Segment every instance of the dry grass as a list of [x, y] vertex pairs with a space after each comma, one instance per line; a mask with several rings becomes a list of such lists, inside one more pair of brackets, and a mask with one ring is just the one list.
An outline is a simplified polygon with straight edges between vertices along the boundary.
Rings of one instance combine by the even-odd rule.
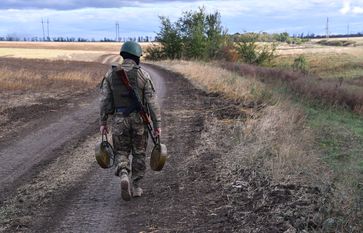
[[[312, 40], [312, 42], [298, 46], [280, 45], [277, 50], [278, 55], [274, 60], [273, 66], [284, 69], [292, 69], [292, 65], [295, 59], [301, 55], [305, 56], [310, 68], [309, 73], [322, 78], [350, 80], [363, 77], [363, 38], [343, 38], [346, 40], [356, 44], [356, 46], [345, 47], [339, 46], [327, 46], [319, 45], [318, 43], [321, 39]], [[329, 41], [335, 41], [343, 39], [334, 39], [329, 39]]]
[[338, 106], [343, 107], [352, 111], [363, 115], [363, 96], [362, 87], [349, 82], [344, 82], [340, 80], [327, 80], [292, 72], [288, 71], [259, 67], [245, 64], [227, 63], [222, 63], [221, 66], [228, 70], [236, 72], [241, 75], [255, 79], [256, 77], [273, 87], [281, 88], [281, 86], [285, 86], [292, 92], [301, 98], [314, 101], [320, 104], [327, 104], [333, 106]]
[[271, 96], [265, 89], [264, 84], [252, 79], [246, 79], [234, 73], [216, 66], [213, 66], [207, 63], [187, 61], [163, 61], [156, 64], [163, 66], [163, 67], [182, 74], [189, 78], [197, 85], [202, 86], [203, 89], [206, 89], [210, 92], [217, 92], [222, 93], [225, 97], [243, 102], [255, 101], [256, 102], [262, 102], [266, 98]]
[[330, 172], [326, 165], [321, 161], [319, 153], [313, 149], [314, 141], [314, 136], [312, 131], [307, 125], [306, 116], [305, 112], [298, 107], [291, 104], [286, 101], [283, 101], [276, 105], [270, 106], [262, 110], [263, 112], [259, 118], [251, 118], [246, 124], [244, 132], [244, 140], [249, 143], [243, 144], [243, 148], [239, 148], [248, 153], [247, 164], [257, 164], [270, 172], [275, 181], [284, 181], [290, 183], [298, 183], [318, 186], [322, 186], [330, 184]]
[[[307, 53], [303, 55], [307, 61], [309, 65], [309, 73], [318, 76], [322, 78], [331, 79], [342, 79], [347, 80], [358, 79], [363, 77], [363, 56], [355, 56], [345, 53]], [[292, 70], [292, 65], [294, 61], [299, 55], [282, 55], [275, 58], [274, 62], [274, 66], [278, 68], [288, 69]]]
[[[315, 39], [308, 43], [300, 45], [294, 45], [280, 44], [277, 49], [277, 55], [290, 55], [313, 54], [346, 54], [354, 56], [363, 56], [363, 38], [349, 38], [343, 40], [351, 40], [352, 42], [356, 42], [356, 47], [327, 46], [319, 45], [318, 42], [324, 39]], [[329, 41], [342, 40], [342, 38], [337, 38], [335, 39], [329, 39]]]
[[[226, 97], [238, 101], [250, 101], [266, 103], [274, 98], [274, 105], [270, 105], [261, 112], [257, 112], [247, 121], [241, 134], [244, 139], [232, 154], [235, 157], [228, 159], [230, 167], [250, 164], [251, 166], [252, 161], [262, 163], [265, 171], [269, 170], [276, 181], [297, 181], [315, 183], [323, 183], [320, 178], [319, 174], [323, 166], [316, 153], [310, 148], [312, 137], [311, 133], [305, 123], [305, 116], [304, 112], [293, 106], [286, 101], [282, 101], [275, 97], [269, 92], [264, 84], [255, 79], [244, 78], [238, 75], [211, 64], [194, 62], [178, 61], [169, 61], [156, 63], [166, 68], [182, 74], [197, 84], [210, 91], [222, 93]], [[268, 95], [260, 93], [269, 93]], [[304, 166], [300, 166], [303, 162]]]
[[101, 56], [107, 52], [97, 51], [71, 50], [51, 49], [42, 49], [20, 48], [0, 48], [0, 57], [4, 57], [32, 59], [36, 59], [59, 60], [63, 60], [86, 61], [95, 61]]

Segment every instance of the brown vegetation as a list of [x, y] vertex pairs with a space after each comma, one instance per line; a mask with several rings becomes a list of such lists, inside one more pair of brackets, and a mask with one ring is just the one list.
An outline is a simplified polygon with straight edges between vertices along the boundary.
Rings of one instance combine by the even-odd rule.
[[363, 93], [361, 87], [352, 84], [348, 82], [344, 82], [343, 80], [326, 80], [293, 72], [269, 68], [259, 67], [245, 64], [223, 63], [220, 66], [226, 69], [237, 73], [242, 76], [256, 78], [263, 82], [281, 87], [281, 84], [286, 86], [294, 93], [302, 98], [315, 101], [318, 103], [327, 104], [335, 106], [340, 106], [361, 114], [363, 114]]
[[271, 97], [270, 93], [264, 88], [264, 84], [255, 80], [242, 78], [237, 74], [228, 71], [217, 66], [212, 66], [208, 63], [201, 63], [190, 61], [179, 61], [177, 62], [169, 60], [169, 61], [158, 62], [157, 64], [161, 64], [162, 66], [175, 72], [178, 72], [190, 78], [196, 85], [201, 86], [211, 92], [218, 92], [222, 94], [226, 97], [243, 103], [246, 105], [255, 105]]
[[[211, 92], [219, 93], [223, 95], [227, 98], [236, 101], [241, 104], [240, 115], [247, 115], [247, 122], [239, 133], [238, 138], [244, 138], [231, 154], [232, 158], [226, 160], [229, 168], [241, 167], [243, 163], [246, 168], [252, 165], [262, 166], [264, 171], [269, 171], [276, 181], [308, 183], [320, 184], [327, 183], [319, 175], [323, 166], [317, 154], [313, 152], [311, 145], [312, 135], [305, 123], [305, 113], [287, 102], [269, 92], [267, 87], [256, 79], [245, 78], [237, 74], [207, 63], [202, 63], [182, 61], [175, 62], [171, 61], [159, 62], [163, 67], [182, 74], [186, 77], [190, 79], [197, 85], [201, 86]], [[304, 168], [300, 165], [304, 163]], [[325, 179], [329, 179], [327, 175]]]

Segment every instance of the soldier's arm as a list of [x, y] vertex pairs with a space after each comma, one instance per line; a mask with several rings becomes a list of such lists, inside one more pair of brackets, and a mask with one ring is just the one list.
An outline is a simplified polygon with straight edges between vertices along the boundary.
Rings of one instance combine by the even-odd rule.
[[100, 124], [103, 125], [107, 125], [108, 114], [112, 112], [113, 110], [113, 99], [111, 87], [109, 82], [108, 77], [111, 75], [112, 71], [109, 71], [105, 76], [103, 80], [102, 81], [100, 88], [101, 95], [100, 100]]
[[157, 99], [157, 95], [153, 84], [151, 79], [149, 75], [146, 75], [146, 82], [144, 90], [145, 101], [148, 107], [149, 107], [151, 119], [152, 119], [154, 128], [156, 129], [161, 128], [161, 113], [159, 104]]

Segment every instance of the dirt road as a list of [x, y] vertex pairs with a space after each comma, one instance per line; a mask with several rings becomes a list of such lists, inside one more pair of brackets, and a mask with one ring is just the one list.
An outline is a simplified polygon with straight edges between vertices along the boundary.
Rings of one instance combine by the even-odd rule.
[[[183, 113], [187, 107], [194, 107], [189, 102], [198, 104], [198, 97], [193, 101], [193, 95], [188, 95], [186, 100], [181, 100], [187, 89], [175, 92], [181, 85], [188, 89], [191, 85], [184, 80], [173, 80], [174, 77], [162, 77], [159, 72], [151, 67], [146, 67], [155, 81], [160, 102], [165, 111], [163, 112], [165, 124], [173, 127], [165, 127], [163, 137], [169, 148], [170, 159], [164, 170], [160, 173], [153, 173], [148, 171], [145, 181], [145, 196], [129, 203], [124, 202], [120, 199], [118, 179], [114, 176], [112, 170], [103, 170], [97, 167], [93, 158], [93, 146], [97, 137], [98, 101], [94, 94], [91, 100], [85, 99], [77, 104], [73, 111], [65, 113], [55, 119], [44, 121], [44, 127], [29, 129], [21, 139], [1, 148], [0, 152], [1, 164], [1, 191], [2, 215], [3, 230], [10, 231], [25, 231], [38, 232], [43, 230], [58, 232], [131, 232], [156, 228], [167, 229], [178, 229], [168, 223], [168, 218], [175, 219], [175, 214], [165, 216], [160, 213], [161, 219], [155, 219], [159, 214], [151, 213], [155, 206], [169, 208], [174, 199], [170, 185], [179, 186], [176, 178], [174, 157], [180, 159], [178, 153], [188, 153], [193, 147], [204, 122], [190, 109], [188, 114]], [[74, 157], [69, 157], [72, 149], [79, 148], [88, 148], [81, 153], [85, 160], [76, 160], [81, 164], [73, 164], [69, 167], [65, 167], [73, 162]], [[184, 114], [179, 119], [174, 115], [179, 112]], [[167, 225], [158, 226], [160, 221]], [[177, 108], [184, 104], [184, 110]], [[174, 181], [168, 183], [168, 178]], [[84, 172], [75, 172], [76, 169]], [[63, 176], [67, 177], [65, 183]], [[87, 139], [93, 138], [88, 143]], [[180, 211], [173, 208], [172, 211]], [[166, 84], [170, 85], [167, 90]], [[83, 166], [88, 169], [82, 170]], [[17, 216], [12, 215], [14, 211]]]
[[113, 175], [113, 170], [103, 170], [98, 167], [94, 159], [94, 145], [99, 139], [97, 124], [98, 113], [97, 95], [78, 101], [74, 109], [45, 120], [43, 126], [30, 129], [20, 140], [0, 148], [1, 170], [0, 188], [1, 193], [0, 224], [0, 231], [7, 232], [283, 232], [296, 229], [309, 229], [318, 227], [315, 219], [319, 190], [308, 187], [271, 185], [267, 178], [259, 175], [252, 169], [248, 171], [238, 171], [244, 185], [235, 185], [234, 181], [221, 179], [228, 176], [219, 164], [223, 156], [231, 150], [231, 140], [222, 140], [234, 137], [230, 121], [239, 118], [244, 119], [238, 109], [239, 104], [226, 101], [217, 94], [209, 94], [197, 89], [188, 81], [179, 75], [148, 65], [144, 65], [155, 81], [163, 111], [163, 131], [162, 140], [168, 147], [169, 158], [163, 171], [157, 172], [148, 171], [143, 182], [144, 195], [127, 203], [120, 198], [119, 179]]

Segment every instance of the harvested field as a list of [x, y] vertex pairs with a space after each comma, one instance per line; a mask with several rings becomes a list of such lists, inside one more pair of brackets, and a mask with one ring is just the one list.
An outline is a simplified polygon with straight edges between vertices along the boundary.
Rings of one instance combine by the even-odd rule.
[[[118, 56], [119, 54], [120, 47], [123, 43], [107, 42], [60, 42], [0, 42], [0, 57], [16, 58], [37, 59], [62, 60], [81, 61], [86, 61], [90, 62], [95, 61], [99, 61], [100, 57], [109, 55], [114, 56]], [[150, 43], [140, 43], [144, 50], [152, 44]]]
[[107, 66], [98, 63], [80, 62], [53, 61], [39, 60], [17, 59], [0, 58], [0, 126], [5, 127], [0, 134], [0, 141], [4, 140], [4, 136], [21, 129], [21, 125], [28, 123], [29, 119], [39, 117], [48, 112], [75, 102], [85, 96], [89, 95], [90, 91], [95, 89], [98, 84], [107, 70]]
[[[73, 50], [92, 51], [99, 51], [103, 52], [106, 51], [110, 52], [114, 52], [119, 50], [122, 43], [120, 42], [0, 42], [0, 48], [19, 48], [36, 49], [40, 49], [63, 50], [70, 50], [75, 51]], [[146, 43], [141, 43], [141, 45], [145, 50], [152, 43], [144, 42]]]

